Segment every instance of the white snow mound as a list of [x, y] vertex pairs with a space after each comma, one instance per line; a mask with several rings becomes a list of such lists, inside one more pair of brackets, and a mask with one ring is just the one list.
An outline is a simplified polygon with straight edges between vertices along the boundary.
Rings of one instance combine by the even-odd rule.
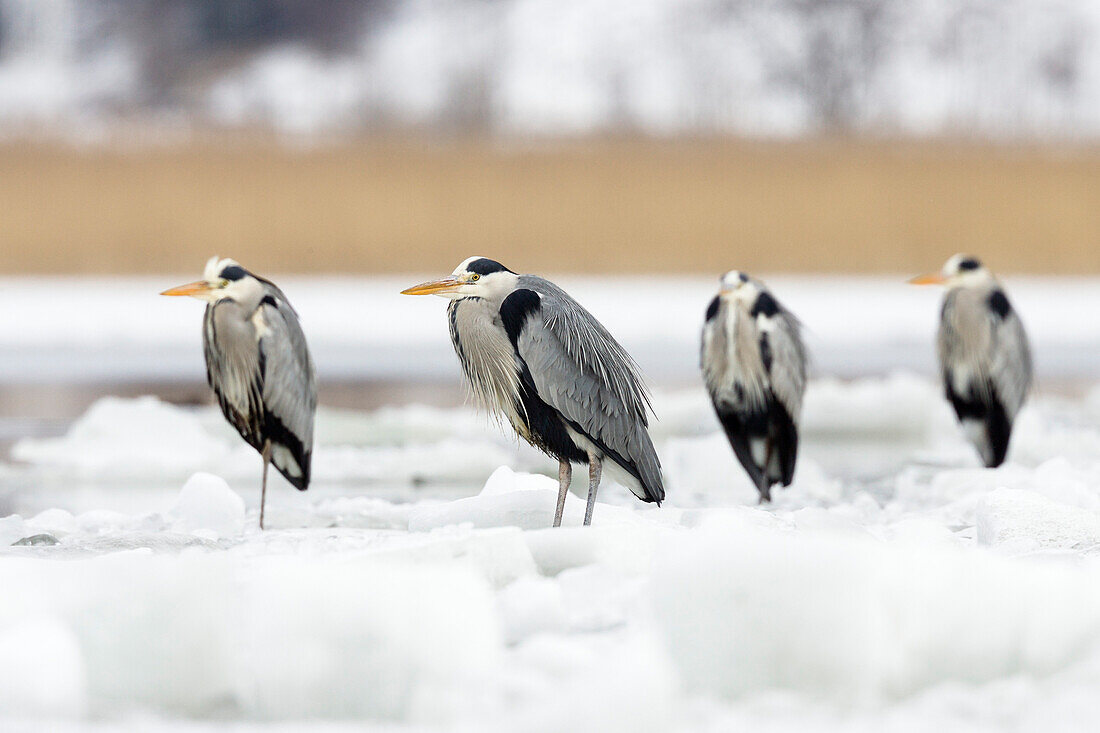
[[945, 680], [976, 683], [1020, 673], [1043, 674], [1060, 669], [1084, 653], [1100, 631], [1100, 574], [1094, 566], [1083, 568], [1004, 558], [974, 549], [887, 543], [846, 533], [766, 531], [744, 522], [710, 523], [693, 536], [668, 544], [654, 574], [652, 592], [657, 623], [687, 687], [730, 698], [773, 688], [786, 688], [814, 697], [855, 704], [900, 697]]
[[975, 513], [978, 542], [988, 545], [1009, 545], [1017, 551], [1048, 548], [1085, 549], [1100, 544], [1100, 514], [1054, 501], [1036, 492], [1018, 489], [998, 488], [984, 497], [977, 506]]
[[168, 515], [174, 530], [182, 532], [208, 531], [223, 538], [242, 534], [245, 517], [245, 504], [243, 499], [231, 489], [224, 479], [211, 474], [200, 472], [191, 476], [184, 485]]

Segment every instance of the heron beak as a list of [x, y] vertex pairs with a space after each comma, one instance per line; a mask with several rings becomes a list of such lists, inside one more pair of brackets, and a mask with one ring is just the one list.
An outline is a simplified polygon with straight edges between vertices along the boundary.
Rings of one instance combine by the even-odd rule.
[[198, 281], [172, 288], [164, 291], [160, 294], [166, 296], [197, 296], [210, 290], [210, 285], [204, 281]]
[[940, 273], [929, 273], [912, 278], [908, 282], [909, 284], [920, 285], [932, 285], [943, 284], [946, 282], [946, 278]]
[[438, 294], [452, 292], [465, 283], [452, 275], [444, 278], [419, 284], [401, 291], [401, 294], [412, 295], [417, 295]]

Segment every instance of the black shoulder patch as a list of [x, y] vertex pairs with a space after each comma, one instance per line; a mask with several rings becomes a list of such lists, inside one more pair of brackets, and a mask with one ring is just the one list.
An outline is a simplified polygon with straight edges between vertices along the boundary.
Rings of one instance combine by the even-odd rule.
[[1008, 317], [1012, 310], [1011, 304], [1003, 291], [999, 289], [995, 289], [988, 297], [988, 304], [992, 311], [999, 316], [1002, 320]]
[[714, 319], [717, 316], [720, 305], [720, 299], [717, 295], [710, 303], [706, 311], [705, 321], [709, 321]]
[[487, 258], [479, 258], [469, 263], [467, 267], [467, 272], [476, 273], [482, 275], [486, 275], [497, 272], [513, 272], [498, 262]]
[[958, 265], [958, 269], [961, 271], [970, 271], [978, 269], [981, 265], [977, 259], [971, 257], [961, 260]]
[[273, 295], [267, 294], [261, 299], [260, 305], [266, 304], [276, 308], [279, 306]]
[[751, 313], [754, 317], [762, 314], [769, 317], [776, 315], [779, 311], [779, 306], [776, 300], [766, 291], [762, 291], [758, 296]]
[[766, 372], [770, 373], [772, 365], [772, 352], [768, 332], [760, 333], [760, 338], [759, 345], [761, 358]]
[[541, 300], [537, 293], [528, 289], [518, 289], [505, 298], [500, 307], [500, 314], [505, 329], [511, 343], [515, 347], [522, 328], [528, 316], [541, 307]]
[[238, 265], [231, 265], [226, 267], [221, 271], [220, 276], [223, 279], [231, 281], [239, 280], [249, 274], [244, 268]]

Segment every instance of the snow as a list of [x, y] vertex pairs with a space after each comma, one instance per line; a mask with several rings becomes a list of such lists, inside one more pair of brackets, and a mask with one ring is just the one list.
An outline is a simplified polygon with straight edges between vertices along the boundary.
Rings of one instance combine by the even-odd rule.
[[167, 513], [174, 531], [197, 533], [213, 533], [213, 538], [239, 535], [243, 529], [245, 514], [245, 504], [242, 498], [231, 489], [223, 478], [202, 472], [192, 475], [183, 486], [173, 506]]
[[669, 649], [688, 686], [731, 699], [762, 689], [787, 689], [848, 704], [866, 704], [908, 695], [930, 685], [952, 680], [979, 683], [1018, 673], [1047, 674], [1072, 662], [1100, 631], [1100, 590], [1096, 586], [1097, 567], [1079, 568], [1055, 567], [1031, 561], [1013, 561], [956, 547], [892, 543], [844, 532], [764, 530], [738, 521], [711, 524], [703, 532], [663, 553], [653, 577], [655, 612]]
[[[15, 383], [64, 381], [81, 384], [121, 381], [206, 380], [201, 349], [201, 303], [156, 296], [163, 288], [196, 277], [197, 271], [152, 278], [0, 278], [0, 310], [24, 314], [0, 332], [0, 379]], [[355, 278], [322, 277], [306, 278], [266, 273], [283, 288], [299, 313], [321, 377], [326, 380], [371, 381], [391, 380], [458, 385], [459, 375], [448, 337], [444, 304], [438, 298], [412, 298], [398, 294], [404, 287], [451, 270], [456, 262], [436, 263], [434, 269], [399, 277]], [[843, 377], [885, 375], [901, 370], [931, 375], [934, 369], [934, 339], [940, 292], [907, 286], [904, 277], [762, 275], [779, 299], [803, 320], [815, 375]], [[590, 277], [567, 275], [552, 277], [593, 312], [638, 360], [649, 378], [675, 384], [697, 384], [699, 335], [706, 306], [717, 289], [717, 277]], [[1032, 338], [1039, 380], [1091, 379], [1100, 369], [1100, 319], [1064, 319], [1065, 312], [1100, 312], [1100, 282], [1092, 278], [1007, 278], [1004, 283]], [[388, 424], [370, 423], [379, 432], [421, 430], [434, 420], [472, 419], [424, 410], [390, 412]], [[920, 398], [916, 389], [879, 421], [894, 430], [909, 428], [897, 415]], [[871, 384], [865, 402], [878, 404]], [[851, 411], [859, 427], [867, 414]]]
[[273, 476], [268, 498], [268, 532], [257, 529], [260, 462], [211, 408], [177, 407], [152, 398], [101, 399], [62, 436], [21, 440], [3, 470], [16, 489], [7, 499], [14, 513], [0, 520], [0, 724], [42, 728], [91, 724], [198, 730], [217, 720], [245, 726], [367, 723], [395, 730], [716, 730], [835, 731], [878, 729], [1016, 730], [1026, 721], [1056, 721], [1061, 730], [1089, 730], [1100, 711], [1094, 691], [1100, 680], [1100, 460], [1095, 388], [1079, 399], [1039, 392], [1024, 410], [1006, 466], [982, 469], [931, 379], [900, 373], [851, 381], [814, 379], [807, 393], [803, 452], [794, 483], [761, 508], [698, 389], [659, 389], [654, 437], [668, 480], [668, 501], [657, 509], [610, 482], [601, 489], [592, 527], [581, 527], [587, 478], [578, 470], [562, 528], [550, 528], [557, 492], [556, 463], [515, 442], [469, 408], [390, 407], [371, 412], [323, 409], [318, 416], [317, 481], [303, 494]]

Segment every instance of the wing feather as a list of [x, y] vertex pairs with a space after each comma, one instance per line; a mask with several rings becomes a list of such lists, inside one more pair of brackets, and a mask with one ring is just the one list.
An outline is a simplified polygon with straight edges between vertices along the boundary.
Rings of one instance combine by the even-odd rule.
[[762, 329], [768, 336], [768, 346], [770, 350], [769, 380], [772, 393], [784, 407], [793, 422], [797, 425], [806, 383], [807, 359], [800, 331], [800, 324], [793, 314], [785, 310], [780, 310], [776, 315], [770, 318], [766, 330]]
[[[266, 430], [273, 442], [279, 442], [289, 453], [281, 456], [277, 451], [272, 455], [276, 465], [292, 482], [308, 484], [313, 440], [314, 418], [316, 407], [316, 389], [315, 368], [296, 314], [284, 300], [272, 298], [261, 304], [255, 317], [260, 334], [259, 347], [263, 357], [263, 387], [262, 395], [266, 419]], [[296, 466], [290, 464], [288, 459], [292, 459]]]
[[540, 306], [527, 317], [516, 339], [517, 353], [526, 365], [539, 396], [597, 443], [607, 448], [611, 458], [637, 477], [649, 499], [660, 501], [664, 494], [659, 461], [647, 431], [648, 423], [649, 397], [635, 362], [595, 318], [562, 290], [548, 281], [532, 276], [522, 276], [519, 286], [539, 293]]

